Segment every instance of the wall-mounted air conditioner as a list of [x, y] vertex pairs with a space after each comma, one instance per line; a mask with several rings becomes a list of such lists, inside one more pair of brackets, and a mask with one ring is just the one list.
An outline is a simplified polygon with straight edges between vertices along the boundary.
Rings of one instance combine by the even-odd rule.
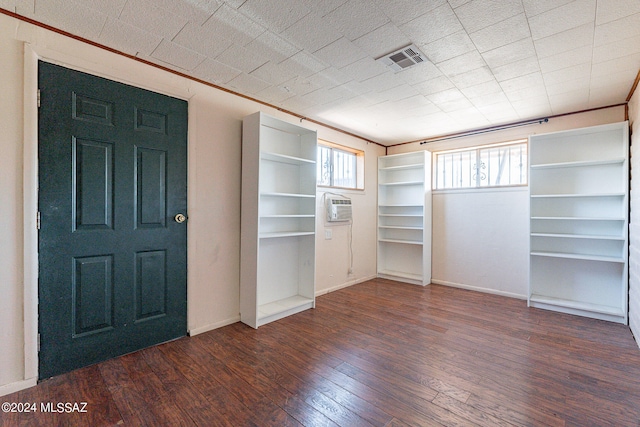
[[347, 199], [331, 198], [327, 198], [327, 222], [337, 222], [348, 221], [352, 220], [352, 205], [351, 200]]

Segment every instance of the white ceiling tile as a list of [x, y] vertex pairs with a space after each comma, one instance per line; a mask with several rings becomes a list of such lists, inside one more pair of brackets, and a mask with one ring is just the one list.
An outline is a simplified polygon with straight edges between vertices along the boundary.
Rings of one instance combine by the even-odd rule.
[[575, 0], [575, 1], [541, 14], [529, 18], [529, 24], [532, 36], [535, 40], [568, 30], [595, 21], [596, 0]]
[[245, 0], [223, 0], [224, 3], [236, 9], [237, 9], [241, 6], [247, 1]]
[[546, 85], [568, 82], [575, 79], [590, 78], [591, 76], [591, 64], [587, 63], [580, 64], [565, 68], [556, 71], [545, 73], [543, 74], [544, 81]]
[[587, 77], [577, 78], [562, 82], [550, 84], [546, 83], [547, 92], [550, 97], [553, 96], [565, 93], [577, 91], [585, 91], [588, 95], [591, 79], [588, 75]]
[[547, 97], [545, 96], [543, 99], [542, 97], [538, 103], [535, 99], [524, 101], [512, 102], [512, 105], [515, 111], [517, 112], [521, 119], [529, 119], [540, 118], [551, 115], [552, 111]]
[[524, 11], [521, 0], [473, 0], [459, 7], [455, 8], [455, 13], [468, 33], [472, 33], [512, 17], [516, 15], [524, 13]]
[[205, 56], [172, 42], [166, 40], [162, 40], [158, 47], [152, 52], [151, 56], [159, 60], [184, 70], [192, 70], [204, 60]]
[[504, 101], [487, 105], [477, 106], [476, 107], [485, 117], [493, 123], [497, 124], [502, 123], [506, 123], [517, 120], [519, 117], [508, 100]]
[[250, 72], [250, 76], [251, 75], [260, 79], [273, 85], [278, 85], [286, 81], [293, 79], [297, 75], [291, 70], [285, 67], [281, 67], [271, 61], [269, 61], [256, 69]]
[[231, 67], [242, 71], [247, 74], [269, 61], [266, 57], [257, 55], [241, 46], [233, 45], [215, 58], [219, 62], [223, 63]]
[[611, 43], [634, 37], [640, 34], [640, 14], [635, 14], [601, 25], [597, 25], [595, 31], [594, 46], [600, 46]]
[[268, 83], [261, 80], [255, 77], [249, 75], [245, 73], [242, 73], [227, 83], [229, 86], [237, 90], [241, 93], [246, 94], [253, 95], [270, 86]]
[[438, 103], [438, 107], [443, 111], [448, 113], [457, 111], [462, 110], [466, 110], [474, 107], [471, 101], [466, 98], [456, 99], [458, 100], [443, 101]]
[[422, 51], [428, 58], [431, 62], [438, 63], [464, 54], [477, 49], [466, 32], [462, 30], [439, 39], [430, 43], [422, 44], [419, 46]]
[[306, 94], [312, 92], [321, 88], [322, 86], [306, 78], [305, 78], [299, 76], [287, 81], [280, 85], [281, 87], [286, 88], [293, 92], [297, 95], [297, 98]]
[[481, 55], [476, 51], [472, 51], [467, 53], [440, 63], [435, 64], [442, 73], [448, 76], [465, 73], [465, 72], [486, 66], [485, 62]]
[[533, 87], [542, 88], [540, 89], [544, 90], [544, 82], [542, 74], [539, 72], [535, 72], [533, 73], [521, 76], [511, 79], [500, 82], [500, 86], [502, 87], [505, 92], [514, 92]]
[[407, 84], [402, 84], [392, 88], [379, 92], [377, 96], [382, 100], [397, 101], [401, 100], [418, 95], [420, 95], [415, 88]]
[[354, 80], [363, 81], [389, 71], [387, 67], [379, 62], [369, 58], [364, 58], [339, 69]]
[[227, 83], [242, 73], [241, 71], [228, 66], [210, 58], [207, 58], [192, 71], [192, 74], [197, 78], [217, 84], [223, 84]]
[[283, 101], [296, 95], [292, 92], [283, 88], [278, 86], [271, 86], [256, 93], [256, 95], [259, 99], [269, 103], [278, 104], [278, 105]]
[[337, 30], [329, 20], [323, 18], [313, 11], [307, 15], [281, 33], [281, 35], [292, 43], [311, 52], [313, 52], [335, 41], [341, 37]]
[[442, 73], [432, 62], [425, 61], [416, 66], [395, 73], [396, 76], [404, 82], [413, 85], [430, 80], [442, 75]]
[[495, 80], [491, 80], [477, 85], [471, 86], [461, 89], [461, 92], [468, 98], [473, 98], [502, 92], [502, 87]]
[[279, 63], [299, 52], [300, 49], [288, 42], [278, 35], [275, 34], [270, 31], [266, 31], [244, 46], [245, 48], [254, 55], [267, 57], [273, 61]]
[[[346, 0], [324, 0], [320, 1], [316, 0], [298, 0], [303, 4], [321, 16], [324, 16], [336, 9], [348, 1]], [[237, 1], [243, 1], [239, 0]]]
[[394, 109], [404, 112], [408, 115], [428, 114], [434, 112], [438, 111], [438, 107], [437, 107], [423, 95], [419, 94], [394, 102]]
[[450, 77], [451, 81], [459, 88], [464, 88], [484, 83], [490, 81], [495, 80], [493, 75], [488, 67], [484, 66], [464, 73], [455, 75]]
[[[86, 6], [96, 10], [101, 13], [103, 13], [114, 18], [119, 17], [127, 1], [128, 0], [112, 0], [108, 1], [100, 0], [84, 0], [82, 3]], [[32, 3], [34, 1], [30, 0]]]
[[97, 38], [107, 19], [107, 15], [96, 12], [80, 3], [73, 1], [69, 1], [61, 3], [49, 0], [40, 0], [35, 3], [35, 19], [39, 20], [46, 16], [49, 21], [46, 23], [74, 34], [94, 40]]
[[152, 2], [147, 0], [129, 0], [126, 4], [121, 13], [119, 19], [131, 25], [139, 28], [143, 28], [147, 31], [161, 36], [170, 40], [174, 38], [182, 28], [186, 25], [187, 21], [185, 18], [177, 16], [167, 13]]
[[280, 63], [281, 66], [302, 77], [307, 77], [328, 68], [328, 65], [306, 51], [300, 51], [293, 56]]
[[98, 42], [129, 54], [136, 55], [139, 53], [146, 55], [150, 55], [153, 50], [159, 45], [162, 39], [160, 36], [142, 30], [120, 20], [108, 18], [98, 38]]
[[[185, 1], [179, 0], [153, 0], [155, 6], [165, 11], [165, 13], [172, 15], [180, 16], [194, 23], [201, 25], [222, 5], [222, 0], [189, 0]], [[111, 0], [107, 1], [101, 0], [88, 0], [93, 2], [108, 3], [119, 2], [123, 0]]]
[[522, 0], [527, 16], [531, 17], [560, 7], [568, 3], [570, 3], [575, 0]]
[[490, 124], [489, 122], [475, 106], [471, 106], [471, 107], [448, 112], [448, 115], [453, 119], [462, 124], [466, 126], [473, 127], [484, 127]]
[[437, 0], [410, 2], [403, 0], [374, 0], [374, 2], [379, 9], [397, 25], [401, 25], [414, 19], [436, 8], [445, 4], [447, 0]]
[[463, 99], [467, 99], [463, 93], [459, 89], [455, 88], [451, 88], [446, 90], [431, 94], [426, 96], [427, 99], [437, 105], [442, 102], [457, 101]]
[[326, 19], [330, 21], [337, 29], [342, 34], [351, 41], [355, 40], [389, 22], [389, 19], [369, 0], [350, 0], [326, 15]]
[[526, 18], [524, 14], [520, 14], [470, 34], [471, 39], [480, 52], [486, 52], [490, 50], [522, 40], [531, 36]]
[[597, 77], [609, 75], [613, 75], [617, 73], [621, 73], [627, 71], [632, 71], [637, 72], [640, 68], [640, 54], [635, 53], [631, 55], [603, 62], [592, 64], [592, 76]]
[[342, 96], [341, 91], [320, 89], [304, 95], [303, 98], [311, 101], [313, 105], [317, 105], [321, 106], [341, 98]]
[[224, 39], [229, 40], [236, 44], [243, 46], [250, 42], [265, 31], [264, 27], [252, 21], [244, 15], [226, 4], [223, 4], [203, 26], [205, 28], [220, 35]]
[[407, 45], [411, 44], [411, 40], [399, 30], [395, 24], [388, 23], [372, 31], [353, 41], [354, 44], [370, 55], [370, 57], [375, 59], [386, 54], [394, 51]]
[[[627, 88], [627, 90], [631, 88], [632, 84], [633, 84], [638, 73], [637, 70], [630, 69], [612, 73], [607, 75], [591, 75], [591, 85], [592, 91], [594, 88], [615, 87], [613, 86], [621, 85]], [[626, 100], [626, 93], [625, 98]]]
[[539, 63], [537, 57], [533, 56], [503, 66], [494, 68], [492, 69], [494, 76], [500, 82], [528, 75], [540, 71]]
[[532, 40], [529, 38], [525, 38], [521, 40], [483, 53], [482, 56], [489, 67], [494, 68], [522, 60], [537, 55]]
[[447, 3], [408, 22], [400, 26], [400, 29], [415, 43], [419, 45], [430, 43], [454, 33], [463, 30], [462, 25], [448, 3]]
[[402, 80], [397, 78], [396, 74], [388, 73], [384, 73], [363, 81], [361, 83], [365, 89], [369, 92], [381, 92], [398, 86], [404, 83]]
[[560, 114], [583, 110], [584, 106], [588, 104], [589, 100], [589, 91], [577, 90], [577, 91], [564, 93], [559, 95], [549, 96], [550, 105], [552, 109], [553, 114]]
[[626, 17], [630, 15], [640, 13], [640, 2], [636, 0], [629, 0], [601, 1], [603, 0], [597, 2], [596, 19], [596, 25], [599, 25]]
[[592, 58], [592, 49], [589, 45], [584, 47], [578, 48], [571, 51], [565, 52], [540, 59], [539, 62], [540, 68], [543, 73], [546, 73], [580, 64], [589, 63]]
[[338, 69], [334, 67], [328, 67], [308, 77], [320, 83], [324, 86], [331, 87], [340, 86], [348, 83], [353, 81], [352, 77], [345, 72], [344, 69]]
[[35, 11], [35, 0], [9, 0], [6, 9], [12, 11], [20, 15], [27, 17], [34, 17]]
[[631, 85], [626, 85], [620, 84], [618, 85], [608, 86], [604, 87], [592, 88], [590, 92], [588, 107], [593, 108], [612, 105], [622, 103], [624, 103], [631, 89]]
[[312, 11], [307, 7], [298, 1], [292, 0], [282, 0], [278, 2], [273, 2], [261, 0], [247, 0], [237, 10], [264, 27], [276, 33], [280, 33], [301, 19]]
[[598, 63], [616, 59], [635, 54], [640, 53], [640, 35], [617, 42], [596, 47], [593, 52], [593, 62]]
[[526, 88], [518, 90], [510, 91], [505, 91], [505, 94], [509, 100], [513, 103], [526, 103], [528, 102], [533, 104], [548, 103], [548, 96], [544, 84], [539, 86], [533, 86]]
[[448, 2], [451, 6], [454, 9], [463, 5], [471, 1], [472, 0], [448, 0]]
[[0, 0], [0, 8], [10, 11], [15, 13], [15, 0]]
[[428, 95], [439, 92], [449, 89], [456, 87], [455, 86], [450, 79], [444, 76], [440, 76], [430, 80], [420, 83], [413, 85], [422, 95]]
[[593, 23], [588, 23], [578, 27], [543, 38], [534, 41], [537, 54], [539, 58], [543, 58], [564, 52], [573, 50], [580, 47], [593, 45], [594, 33], [594, 27]]
[[366, 57], [366, 54], [346, 38], [343, 37], [315, 52], [314, 55], [319, 59], [338, 68], [344, 67], [365, 57]]
[[[224, 39], [220, 37], [208, 27], [204, 27], [189, 22], [176, 36], [173, 40], [173, 42], [209, 57], [214, 58], [219, 55], [232, 45], [231, 41]], [[210, 41], [215, 39], [215, 44]]]
[[472, 98], [470, 100], [476, 108], [480, 108], [486, 106], [494, 104], [504, 104], [511, 103], [505, 93], [500, 92], [498, 93], [488, 94]]

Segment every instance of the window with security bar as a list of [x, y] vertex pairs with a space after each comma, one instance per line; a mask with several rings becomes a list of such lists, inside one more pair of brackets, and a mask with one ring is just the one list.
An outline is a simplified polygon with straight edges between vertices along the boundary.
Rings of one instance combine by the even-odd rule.
[[453, 150], [434, 153], [434, 189], [455, 189], [527, 185], [527, 171], [528, 165], [527, 156], [528, 152], [526, 139], [512, 142], [457, 150]]
[[317, 184], [321, 186], [351, 189], [363, 189], [363, 179], [364, 151], [356, 150], [323, 141], [318, 143], [317, 168]]

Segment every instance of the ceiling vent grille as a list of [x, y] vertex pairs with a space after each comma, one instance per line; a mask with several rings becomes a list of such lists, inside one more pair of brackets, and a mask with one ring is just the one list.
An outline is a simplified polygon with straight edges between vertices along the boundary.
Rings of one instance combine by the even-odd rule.
[[376, 59], [392, 69], [396, 72], [412, 67], [426, 61], [426, 56], [419, 50], [415, 44], [411, 44], [381, 57]]

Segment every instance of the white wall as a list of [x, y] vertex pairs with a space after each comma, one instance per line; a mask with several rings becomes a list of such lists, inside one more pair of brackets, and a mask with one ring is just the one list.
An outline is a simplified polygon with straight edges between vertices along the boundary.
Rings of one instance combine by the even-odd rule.
[[[511, 190], [464, 190], [433, 193], [432, 282], [521, 298], [528, 298], [528, 249], [529, 243], [528, 188], [515, 188]], [[621, 121], [625, 120], [625, 106], [621, 106], [549, 119], [549, 123], [515, 128], [445, 141], [435, 142], [423, 145], [415, 143], [389, 147], [389, 154], [427, 149], [435, 151], [523, 139], [534, 133], [545, 133]]]
[[631, 210], [630, 214], [629, 235], [630, 246], [629, 257], [629, 324], [639, 346], [640, 346], [640, 91], [636, 90], [629, 103], [629, 118], [631, 130], [631, 167], [630, 200]]
[[[23, 89], [34, 64], [28, 53], [32, 51], [42, 58], [76, 69], [189, 100], [188, 197], [188, 328], [194, 334], [239, 321], [239, 282], [241, 123], [242, 117], [260, 110], [279, 118], [299, 124], [298, 119], [252, 101], [203, 85], [0, 14], [0, 79], [2, 86], [0, 105], [0, 191], [2, 198], [0, 209], [5, 225], [0, 232], [0, 396], [36, 383], [37, 360], [32, 349], [37, 329], [34, 322], [37, 284], [29, 278], [34, 274], [31, 260], [38, 260], [32, 231], [25, 227], [37, 209], [34, 202], [37, 162], [33, 154], [36, 141], [28, 136], [35, 123], [36, 109], [23, 106]], [[366, 171], [365, 190], [347, 195], [353, 199], [355, 216], [353, 230], [354, 273], [348, 276], [344, 256], [347, 246], [347, 227], [333, 227], [333, 240], [317, 242], [317, 291], [321, 293], [374, 277], [376, 270], [375, 244], [376, 158], [384, 153], [384, 148], [321, 126], [303, 121], [302, 125], [317, 130], [319, 138], [365, 151]], [[324, 237], [324, 219], [319, 217], [317, 227], [320, 239]], [[35, 99], [35, 86], [26, 92]], [[23, 298], [28, 312], [23, 313]]]

